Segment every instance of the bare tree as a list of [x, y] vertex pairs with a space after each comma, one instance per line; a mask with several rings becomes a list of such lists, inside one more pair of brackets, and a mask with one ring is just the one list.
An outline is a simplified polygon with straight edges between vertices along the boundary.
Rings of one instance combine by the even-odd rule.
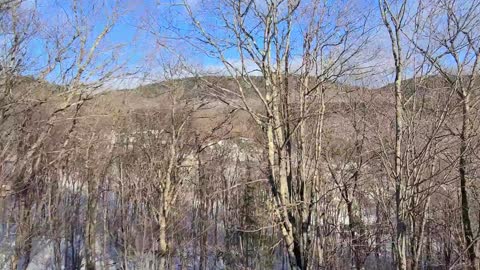
[[[315, 234], [313, 224], [320, 222], [315, 205], [322, 175], [318, 173], [320, 160], [324, 106], [317, 107], [323, 100], [328, 85], [343, 76], [360, 71], [354, 60], [367, 41], [367, 30], [362, 22], [363, 17], [349, 18], [346, 10], [334, 11], [333, 6], [317, 1], [304, 5], [299, 1], [260, 2], [250, 1], [223, 1], [216, 9], [219, 13], [218, 19], [223, 23], [220, 36], [206, 30], [206, 23], [199, 18], [188, 4], [184, 3], [187, 15], [202, 43], [192, 45], [221, 62], [233, 80], [234, 86], [226, 88], [209, 81], [213, 95], [233, 107], [247, 112], [264, 131], [266, 158], [268, 162], [270, 188], [275, 207], [275, 215], [279, 223], [291, 267], [295, 269], [307, 269], [314, 266], [309, 264], [309, 260], [313, 255]], [[226, 56], [227, 51], [234, 48], [238, 58], [233, 61]], [[302, 34], [298, 45], [293, 41], [292, 34], [299, 30]], [[308, 130], [306, 122], [310, 120], [316, 129]], [[223, 40], [221, 35], [233, 36], [233, 40]], [[302, 51], [298, 51], [293, 45], [303, 47]], [[298, 60], [293, 57], [294, 53], [300, 55]], [[307, 136], [311, 136], [311, 143], [307, 142]], [[326, 26], [333, 22], [333, 27]], [[256, 70], [259, 78], [254, 76]]]
[[[479, 24], [477, 17], [479, 13], [479, 7], [478, 3], [461, 4], [454, 1], [441, 1], [433, 7], [427, 7], [425, 3], [419, 3], [417, 14], [414, 34], [420, 33], [423, 38], [419, 40], [412, 39], [412, 34], [406, 33], [410, 40], [421, 55], [427, 59], [432, 67], [445, 81], [456, 94], [461, 105], [461, 124], [460, 131], [454, 134], [459, 139], [458, 172], [460, 185], [461, 211], [462, 223], [466, 249], [471, 268], [478, 267], [477, 256], [475, 249], [475, 240], [470, 213], [468, 189], [468, 177], [470, 166], [468, 161], [471, 151], [471, 142], [473, 138], [472, 106], [477, 102], [471, 98], [476, 98], [478, 68], [480, 52], [478, 48], [478, 39], [477, 35]], [[442, 28], [433, 28], [431, 23], [439, 23]]]
[[407, 1], [401, 1], [398, 6], [398, 10], [394, 11], [390, 1], [382, 0], [378, 2], [383, 22], [388, 31], [391, 41], [391, 47], [395, 65], [395, 118], [395, 163], [392, 175], [395, 181], [395, 196], [396, 208], [395, 212], [396, 220], [396, 228], [395, 249], [397, 269], [407, 269], [407, 242], [406, 232], [407, 228], [406, 221], [406, 200], [405, 202], [406, 184], [402, 176], [402, 150], [403, 120], [403, 110], [404, 104], [402, 88], [403, 72], [404, 65], [403, 60], [401, 40], [401, 30], [404, 25], [405, 12], [407, 7]]

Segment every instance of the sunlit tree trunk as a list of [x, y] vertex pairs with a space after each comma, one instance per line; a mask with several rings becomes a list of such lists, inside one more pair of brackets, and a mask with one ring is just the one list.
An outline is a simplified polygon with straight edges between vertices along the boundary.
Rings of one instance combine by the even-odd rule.
[[395, 65], [395, 79], [394, 83], [395, 105], [395, 144], [394, 167], [393, 176], [395, 184], [395, 216], [396, 222], [395, 231], [396, 229], [395, 244], [396, 266], [398, 270], [402, 270], [407, 269], [407, 228], [406, 219], [407, 215], [405, 202], [406, 190], [406, 186], [402, 174], [402, 156], [403, 118], [403, 100], [402, 85], [403, 67], [402, 50], [400, 38], [406, 6], [406, 0], [401, 1], [399, 11], [395, 14], [390, 5], [389, 1], [385, 0], [379, 0], [380, 11], [384, 24], [388, 31], [390, 37], [392, 53]]

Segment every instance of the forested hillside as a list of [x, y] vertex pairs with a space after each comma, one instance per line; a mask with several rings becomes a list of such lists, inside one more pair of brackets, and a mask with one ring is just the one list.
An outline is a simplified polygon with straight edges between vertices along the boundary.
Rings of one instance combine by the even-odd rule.
[[96, 1], [86, 0], [50, 1], [0, 0], [0, 269], [359, 269], [480, 269], [480, 151], [480, 76], [480, 1], [350, 0], [345, 1], [295, 0]]

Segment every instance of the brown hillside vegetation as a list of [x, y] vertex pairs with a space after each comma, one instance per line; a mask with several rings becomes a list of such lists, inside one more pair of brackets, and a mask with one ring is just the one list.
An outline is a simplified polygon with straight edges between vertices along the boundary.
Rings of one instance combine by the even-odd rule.
[[74, 269], [79, 270], [255, 269], [294, 270], [353, 269], [357, 270], [480, 269], [480, 123], [480, 2], [466, 0], [412, 1], [402, 0], [250, 0], [152, 1], [72, 0], [58, 1], [0, 0], [0, 270]]

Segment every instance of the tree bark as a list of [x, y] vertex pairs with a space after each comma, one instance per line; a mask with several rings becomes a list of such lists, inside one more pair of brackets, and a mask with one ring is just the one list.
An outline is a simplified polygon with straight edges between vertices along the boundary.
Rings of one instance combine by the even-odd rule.
[[468, 257], [470, 264], [470, 268], [474, 270], [476, 258], [474, 241], [473, 232], [471, 226], [471, 222], [469, 214], [469, 207], [467, 187], [467, 156], [469, 132], [469, 123], [470, 105], [469, 94], [463, 90], [462, 97], [462, 127], [460, 137], [461, 140], [460, 145], [459, 170], [461, 203], [461, 211], [463, 230]]

